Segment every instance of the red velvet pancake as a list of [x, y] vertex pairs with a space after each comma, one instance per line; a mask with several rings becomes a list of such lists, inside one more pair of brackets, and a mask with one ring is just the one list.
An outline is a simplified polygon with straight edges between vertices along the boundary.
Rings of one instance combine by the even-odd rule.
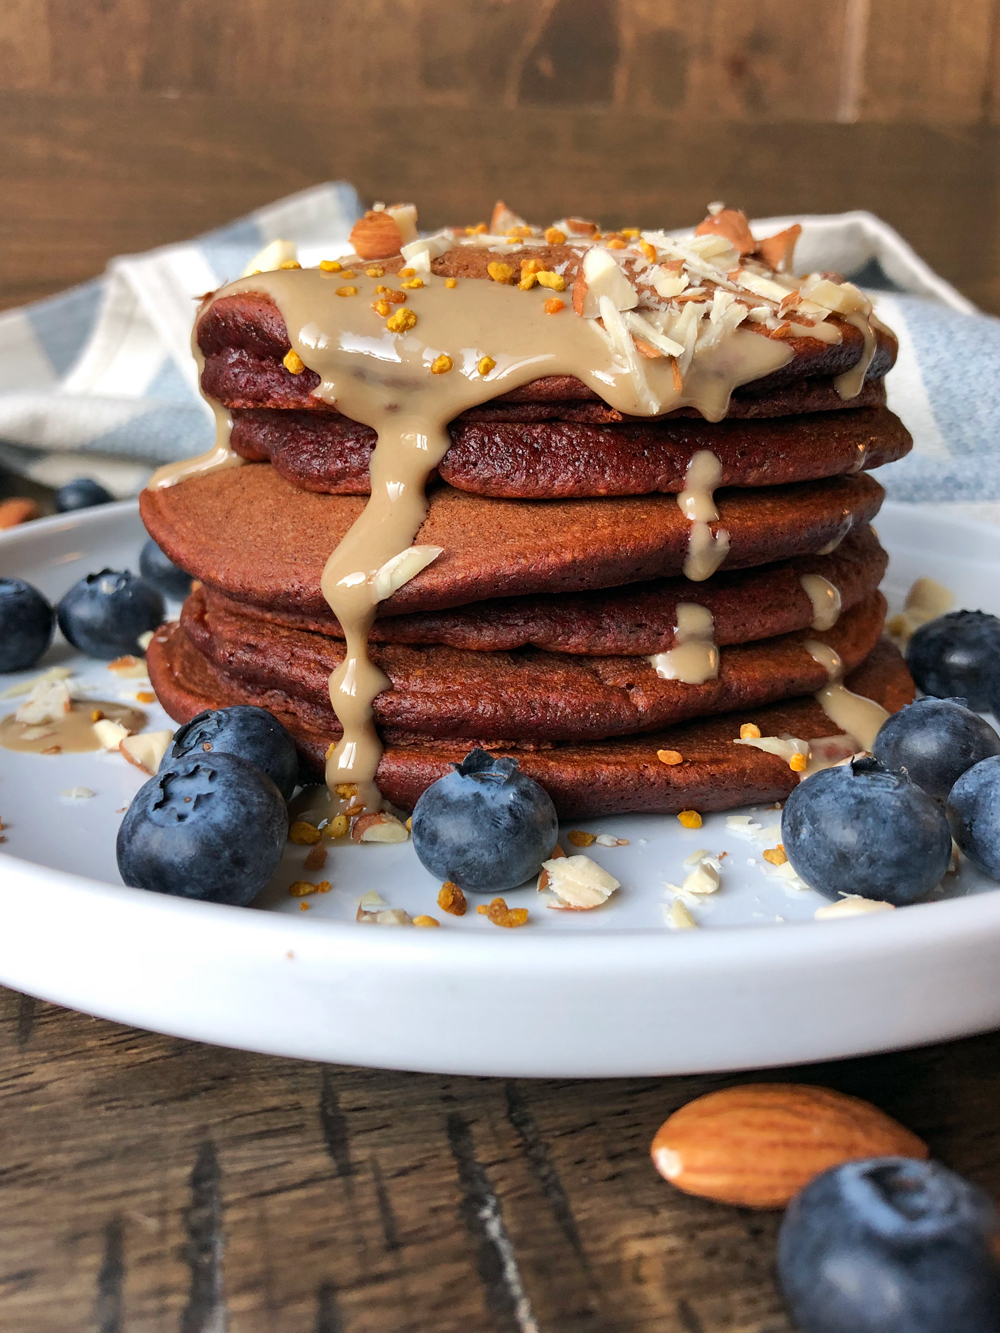
[[[508, 739], [522, 744], [595, 739], [655, 729], [694, 717], [758, 705], [815, 691], [827, 684], [828, 674], [803, 645], [813, 639], [834, 648], [849, 672], [869, 654], [881, 635], [885, 614], [885, 599], [876, 592], [823, 632], [810, 630], [721, 649], [718, 677], [699, 685], [660, 678], [646, 657], [602, 657], [548, 653], [533, 649], [487, 653], [436, 646], [382, 645], [371, 647], [371, 658], [393, 684], [374, 699], [375, 722], [390, 735], [415, 733], [427, 737], [475, 737], [497, 743]], [[197, 589], [185, 603], [179, 630], [234, 689], [265, 695], [279, 693], [325, 728], [332, 739], [342, 733], [329, 701], [329, 676], [344, 660], [342, 641], [279, 626], [254, 618], [209, 610]]]
[[[503, 746], [490, 747], [518, 758], [523, 771], [548, 789], [562, 818], [631, 812], [674, 813], [687, 807], [706, 812], [784, 799], [799, 780], [783, 760], [750, 747], [732, 744], [743, 722], [755, 722], [763, 735], [792, 735], [809, 741], [839, 733], [812, 698], [802, 698], [717, 717], [697, 720], [646, 735], [540, 749]], [[292, 732], [308, 770], [319, 780], [330, 733], [278, 693], [264, 695], [236, 688], [195, 649], [179, 627], [164, 627], [149, 646], [148, 665], [158, 696], [173, 719], [184, 722], [203, 710], [251, 701], [267, 708]], [[390, 742], [380, 764], [376, 781], [388, 799], [409, 810], [423, 790], [463, 757], [473, 740]], [[913, 699], [913, 684], [901, 656], [887, 640], [881, 640], [864, 663], [848, 677], [847, 686], [895, 711]], [[684, 757], [681, 764], [668, 766], [657, 760], [658, 749], [676, 750]]]
[[[473, 496], [442, 485], [431, 493], [428, 515], [415, 541], [444, 548], [442, 555], [379, 607], [384, 615], [448, 608], [491, 598], [603, 588], [681, 574], [691, 526], [671, 496], [542, 501], [502, 500]], [[175, 563], [233, 598], [270, 609], [315, 616], [325, 614], [320, 579], [326, 560], [364, 507], [362, 497], [321, 495], [296, 489], [265, 464], [254, 464], [193, 478], [171, 487], [141, 493], [139, 508], [149, 532]], [[817, 552], [872, 521], [883, 499], [882, 487], [865, 473], [751, 491], [725, 490], [716, 496], [721, 526], [730, 534], [730, 551], [723, 568], [740, 569]]]
[[[530, 646], [554, 652], [620, 656], [658, 653], [673, 648], [678, 602], [695, 603], [708, 608], [714, 618], [714, 642], [721, 647], [808, 629], [815, 617], [815, 609], [801, 582], [803, 575], [817, 575], [831, 582], [840, 593], [842, 610], [850, 609], [875, 591], [884, 575], [888, 559], [870, 527], [849, 535], [831, 555], [806, 557], [750, 570], [719, 574], [700, 584], [677, 578], [596, 591], [492, 600], [444, 611], [389, 616], [375, 621], [369, 640], [375, 643], [439, 644], [478, 651], [507, 651]], [[317, 616], [269, 610], [232, 599], [206, 584], [201, 593], [208, 610], [264, 618], [282, 627], [344, 637], [331, 610]]]
[[[717, 423], [681, 418], [612, 424], [590, 424], [552, 420], [540, 422], [458, 421], [451, 426], [452, 444], [437, 471], [454, 488], [486, 496], [538, 499], [680, 493], [692, 455], [707, 448], [718, 457], [722, 467], [721, 486], [760, 487], [821, 478], [877, 467], [905, 456], [913, 445], [908, 430], [888, 408], [871, 408], [755, 421], [727, 420]], [[267, 409], [235, 411], [231, 439], [233, 450], [250, 461], [270, 461], [279, 473], [298, 487], [325, 493], [361, 495], [370, 493], [369, 465], [377, 434], [372, 430], [337, 414]]]

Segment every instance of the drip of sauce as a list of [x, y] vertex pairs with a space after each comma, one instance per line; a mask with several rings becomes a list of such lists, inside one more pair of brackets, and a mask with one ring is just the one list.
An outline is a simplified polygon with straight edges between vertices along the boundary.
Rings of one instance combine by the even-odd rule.
[[841, 613], [842, 603], [840, 591], [828, 580], [817, 574], [807, 574], [800, 577], [800, 584], [812, 603], [813, 615], [810, 627], [818, 631], [830, 630], [837, 622]]
[[39, 754], [76, 753], [100, 750], [102, 746], [94, 729], [94, 712], [99, 711], [104, 718], [119, 723], [133, 734], [141, 730], [147, 719], [142, 711], [119, 703], [96, 700], [72, 701], [70, 711], [55, 720], [42, 723], [18, 722], [13, 712], [0, 719], [0, 746], [10, 750]]
[[[393, 334], [373, 308], [377, 280], [358, 272], [347, 287], [339, 275], [311, 269], [269, 271], [231, 284], [215, 296], [259, 292], [271, 297], [284, 319], [293, 350], [321, 380], [313, 395], [378, 432], [378, 442], [372, 456], [370, 502], [327, 562], [322, 581], [323, 593], [346, 633], [346, 658], [330, 680], [330, 699], [343, 727], [343, 739], [328, 753], [326, 784], [357, 783], [359, 801], [372, 810], [382, 805], [374, 780], [382, 749], [371, 715], [373, 700], [390, 683], [368, 658], [367, 639], [381, 596], [378, 571], [411, 546], [426, 514], [425, 483], [450, 445], [446, 424], [462, 411], [546, 375], [576, 375], [613, 407], [630, 415], [655, 415], [692, 405], [709, 421], [724, 417], [732, 390], [786, 365], [793, 352], [784, 343], [740, 329], [697, 354], [678, 388], [670, 357], [626, 365], [595, 322], [565, 312], [553, 317], [543, 309], [550, 292], [470, 278], [446, 289], [442, 278], [426, 275], [423, 288], [411, 289], [405, 307], [418, 317], [414, 328]], [[239, 462], [225, 441], [222, 417], [217, 449], [189, 464], [161, 469], [150, 484], [155, 488]], [[705, 520], [694, 520], [710, 540], [691, 543], [692, 578], [707, 578], [724, 558], [722, 533], [714, 540]], [[430, 369], [444, 355], [452, 368], [437, 374]], [[496, 362], [485, 376], [477, 369], [484, 356]]]
[[789, 333], [793, 337], [808, 337], [833, 345], [839, 345], [843, 339], [840, 330], [834, 325], [822, 319], [814, 324], [808, 325], [794, 322], [790, 323]]
[[714, 492], [722, 478], [721, 461], [709, 450], [699, 450], [693, 454], [686, 471], [684, 488], [677, 496], [678, 506], [691, 523], [688, 549], [683, 568], [684, 575], [692, 581], [701, 582], [713, 575], [724, 560], [729, 550], [729, 534], [724, 528], [714, 533], [708, 524], [720, 518], [714, 500]]
[[203, 399], [211, 407], [215, 421], [216, 437], [213, 446], [203, 454], [189, 460], [165, 465], [155, 471], [148, 484], [150, 490], [172, 485], [189, 477], [242, 465], [246, 461], [230, 447], [232, 420], [231, 412], [219, 402], [206, 395], [201, 388], [201, 378], [204, 367], [204, 358], [196, 338], [197, 319], [192, 332], [191, 346], [198, 368], [199, 391]]
[[707, 607], [692, 603], [678, 603], [676, 608], [677, 624], [674, 633], [674, 647], [668, 651], [654, 655], [648, 659], [659, 677], [666, 680], [676, 680], [689, 684], [700, 685], [717, 677], [719, 668], [719, 651], [713, 640], [714, 619]]
[[858, 313], [841, 316], [861, 332], [864, 338], [863, 350], [857, 364], [834, 379], [834, 386], [840, 397], [845, 400], [857, 397], [861, 391], [869, 367], [874, 357], [876, 346], [876, 336], [871, 317]]
[[853, 514], [846, 514], [833, 539], [817, 551], [816, 554], [821, 555], [827, 555], [832, 553], [836, 550], [851, 531], [853, 524]]
[[808, 640], [803, 643], [804, 648], [827, 672], [830, 682], [814, 696], [828, 718], [859, 743], [858, 749], [870, 750], [878, 731], [890, 714], [874, 701], [849, 691], [843, 683], [843, 664], [838, 654], [826, 644], [816, 640]]

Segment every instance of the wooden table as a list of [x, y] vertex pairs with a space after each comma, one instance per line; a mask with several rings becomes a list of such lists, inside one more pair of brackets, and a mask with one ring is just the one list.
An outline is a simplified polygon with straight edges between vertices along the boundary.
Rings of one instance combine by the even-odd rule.
[[[17, 1333], [479, 1333], [783, 1333], [791, 1328], [772, 1278], [777, 1214], [748, 1212], [682, 1196], [657, 1177], [648, 1158], [649, 1141], [666, 1114], [695, 1095], [749, 1076], [586, 1081], [472, 1079], [322, 1066], [204, 1046], [128, 1029], [0, 990], [0, 1041], [3, 1051], [0, 1138], [0, 1328]], [[763, 1074], [819, 1083], [871, 1099], [929, 1140], [933, 1155], [1000, 1195], [1000, 1033], [921, 1050]]]

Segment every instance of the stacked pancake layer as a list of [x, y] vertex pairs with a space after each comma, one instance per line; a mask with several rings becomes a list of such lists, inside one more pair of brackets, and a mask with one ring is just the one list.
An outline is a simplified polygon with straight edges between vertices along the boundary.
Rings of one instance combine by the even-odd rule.
[[[844, 676], [849, 689], [893, 711], [912, 698], [912, 685], [899, 655], [881, 639], [886, 606], [878, 590], [887, 560], [871, 528], [883, 491], [868, 471], [902, 456], [911, 445], [906, 430], [884, 404], [883, 377], [895, 354], [894, 339], [879, 328], [861, 391], [845, 399], [835, 384], [866, 352], [857, 326], [844, 322], [839, 343], [793, 338], [788, 365], [735, 391], [724, 420], [706, 421], [690, 408], [650, 418], [624, 415], [574, 376], [547, 376], [458, 414], [429, 492], [428, 514], [414, 542], [442, 553], [380, 603], [369, 638], [371, 660], [390, 683], [374, 700], [374, 720], [386, 748], [377, 773], [380, 791], [403, 808], [476, 743], [512, 755], [551, 792], [562, 815], [722, 808], [786, 796], [798, 780], [787, 754], [735, 743], [748, 722], [765, 738], [791, 737], [808, 744], [836, 737], [828, 753], [856, 748], [840, 711], [815, 697]], [[178, 624], [161, 631], [149, 649], [149, 667], [158, 695], [175, 719], [234, 702], [257, 702], [281, 717], [316, 777], [341, 729], [330, 702], [329, 677], [344, 660], [344, 634], [320, 587], [326, 561], [365, 507], [374, 432], [314, 397], [318, 376], [286, 367], [292, 341], [281, 313], [267, 296], [241, 291], [217, 298], [200, 317], [204, 390], [233, 414], [232, 450], [248, 462], [143, 493], [142, 511], [148, 530], [169, 556], [199, 579]], [[716, 519], [700, 520], [717, 572], [693, 561], [693, 512], [713, 491]], [[431, 274], [472, 281], [467, 253], [434, 259]]]

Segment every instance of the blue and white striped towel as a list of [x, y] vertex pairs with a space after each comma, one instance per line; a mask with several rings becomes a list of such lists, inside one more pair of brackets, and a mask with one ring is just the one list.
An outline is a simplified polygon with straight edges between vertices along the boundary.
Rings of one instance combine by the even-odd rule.
[[[348, 251], [348, 233], [361, 208], [355, 188], [341, 181], [308, 189], [192, 241], [112, 261], [103, 277], [52, 298], [0, 315], [0, 463], [43, 483], [58, 485], [79, 474], [95, 476], [121, 497], [137, 492], [154, 466], [207, 449], [212, 437], [211, 415], [199, 396], [189, 344], [195, 297], [240, 274], [256, 250], [279, 236], [297, 241], [304, 264]], [[853, 276], [876, 294], [879, 314], [900, 336], [900, 358], [889, 378], [889, 400], [915, 436], [914, 453], [880, 477], [895, 500], [1000, 501], [1000, 453], [994, 447], [1000, 413], [1000, 321], [982, 314], [920, 259], [895, 231], [869, 213], [806, 217], [795, 264], [802, 271], [833, 269]], [[753, 223], [758, 235], [768, 235], [795, 219], [775, 218]]]

